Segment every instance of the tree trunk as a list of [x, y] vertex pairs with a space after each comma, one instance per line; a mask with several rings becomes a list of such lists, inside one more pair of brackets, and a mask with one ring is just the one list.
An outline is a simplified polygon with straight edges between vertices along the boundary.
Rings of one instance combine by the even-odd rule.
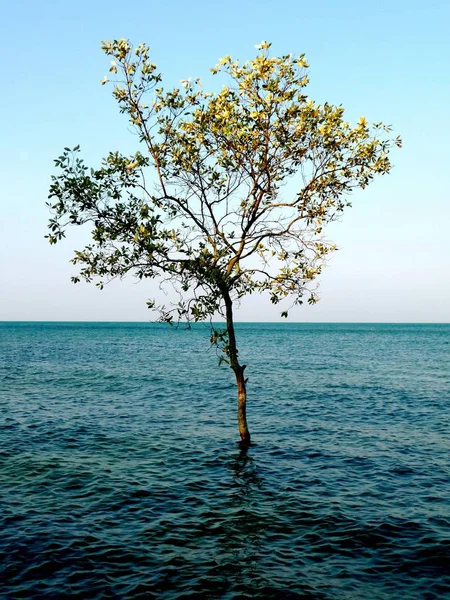
[[238, 396], [238, 410], [237, 412], [239, 432], [242, 444], [248, 446], [251, 440], [246, 417], [246, 385], [247, 381], [244, 376], [246, 365], [240, 365], [238, 359], [238, 353], [234, 328], [232, 305], [232, 301], [227, 289], [224, 293], [224, 298], [226, 309], [226, 320], [228, 336], [229, 349], [230, 365], [235, 374], [237, 384]]
[[236, 377], [238, 393], [238, 410], [237, 414], [238, 418], [238, 424], [241, 441], [244, 445], [249, 445], [251, 440], [246, 417], [246, 382], [244, 375], [245, 365], [239, 366], [238, 364], [237, 369], [233, 369], [235, 373]]

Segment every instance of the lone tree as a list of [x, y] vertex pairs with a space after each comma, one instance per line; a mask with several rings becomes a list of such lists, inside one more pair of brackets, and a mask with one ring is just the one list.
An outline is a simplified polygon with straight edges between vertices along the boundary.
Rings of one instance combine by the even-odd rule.
[[305, 95], [308, 65], [304, 55], [269, 56], [270, 43], [260, 43], [256, 58], [242, 64], [226, 55], [212, 70], [213, 75], [225, 75], [228, 83], [216, 92], [205, 92], [198, 79], [181, 81], [181, 87], [166, 91], [145, 44], [134, 48], [126, 38], [102, 43], [103, 52], [112, 57], [110, 72], [117, 77], [112, 94], [138, 134], [142, 149], [129, 157], [112, 151], [97, 169], [89, 169], [79, 157], [79, 146], [66, 150], [54, 162], [60, 170], [52, 179], [48, 205], [52, 212], [47, 239], [53, 245], [63, 238], [69, 225], [90, 225], [92, 242], [74, 255], [72, 262], [80, 266], [79, 277], [102, 288], [105, 280], [132, 273], [140, 279], [155, 278], [172, 283], [181, 295], [177, 305], [164, 306], [148, 303], [165, 322], [211, 320], [216, 313], [225, 316], [226, 326], [222, 329], [212, 326], [211, 341], [221, 348], [221, 357], [235, 373], [238, 393], [238, 425], [242, 443], [249, 444], [250, 436], [246, 418], [246, 366], [239, 362], [232, 307], [243, 297], [254, 292], [267, 292], [274, 305], [289, 296], [294, 304], [318, 301], [311, 283], [321, 271], [327, 256], [336, 248], [322, 238], [322, 228], [349, 206], [348, 195], [354, 188], [365, 188], [376, 174], [387, 174], [392, 167], [387, 155], [394, 144], [401, 146], [400, 138], [392, 139], [389, 127], [377, 122], [371, 129], [363, 116], [354, 127], [344, 120], [344, 108], [326, 103], [320, 106]]

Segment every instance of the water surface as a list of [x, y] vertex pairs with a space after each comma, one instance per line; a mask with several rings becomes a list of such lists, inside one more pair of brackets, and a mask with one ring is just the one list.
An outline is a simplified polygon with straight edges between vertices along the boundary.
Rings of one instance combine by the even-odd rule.
[[255, 444], [244, 454], [237, 445], [235, 389], [229, 367], [219, 368], [206, 325], [189, 331], [148, 324], [70, 323], [0, 323], [0, 568], [0, 598], [58, 599], [63, 598], [225, 598], [392, 599], [441, 599], [450, 595], [450, 325], [238, 324], [237, 334], [249, 378], [249, 423]]

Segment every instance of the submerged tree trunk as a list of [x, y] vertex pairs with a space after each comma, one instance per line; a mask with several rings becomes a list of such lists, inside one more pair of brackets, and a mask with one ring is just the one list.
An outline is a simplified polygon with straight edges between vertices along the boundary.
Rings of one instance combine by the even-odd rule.
[[246, 386], [247, 380], [244, 376], [246, 365], [240, 365], [238, 359], [238, 354], [234, 327], [232, 305], [232, 300], [227, 290], [224, 294], [224, 298], [226, 309], [226, 321], [228, 337], [229, 349], [230, 365], [235, 374], [237, 384], [238, 398], [238, 409], [237, 413], [240, 438], [243, 445], [250, 445], [250, 434], [247, 423], [246, 414]]

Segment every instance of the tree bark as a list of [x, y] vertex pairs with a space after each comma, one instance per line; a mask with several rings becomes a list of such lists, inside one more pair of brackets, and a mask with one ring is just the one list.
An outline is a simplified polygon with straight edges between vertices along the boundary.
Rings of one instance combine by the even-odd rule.
[[226, 310], [226, 320], [229, 348], [230, 366], [235, 373], [238, 395], [238, 410], [237, 412], [239, 432], [242, 444], [247, 446], [250, 444], [251, 438], [247, 423], [246, 412], [246, 386], [247, 380], [244, 376], [246, 365], [240, 365], [238, 358], [238, 354], [233, 318], [232, 301], [227, 289], [223, 292]]

